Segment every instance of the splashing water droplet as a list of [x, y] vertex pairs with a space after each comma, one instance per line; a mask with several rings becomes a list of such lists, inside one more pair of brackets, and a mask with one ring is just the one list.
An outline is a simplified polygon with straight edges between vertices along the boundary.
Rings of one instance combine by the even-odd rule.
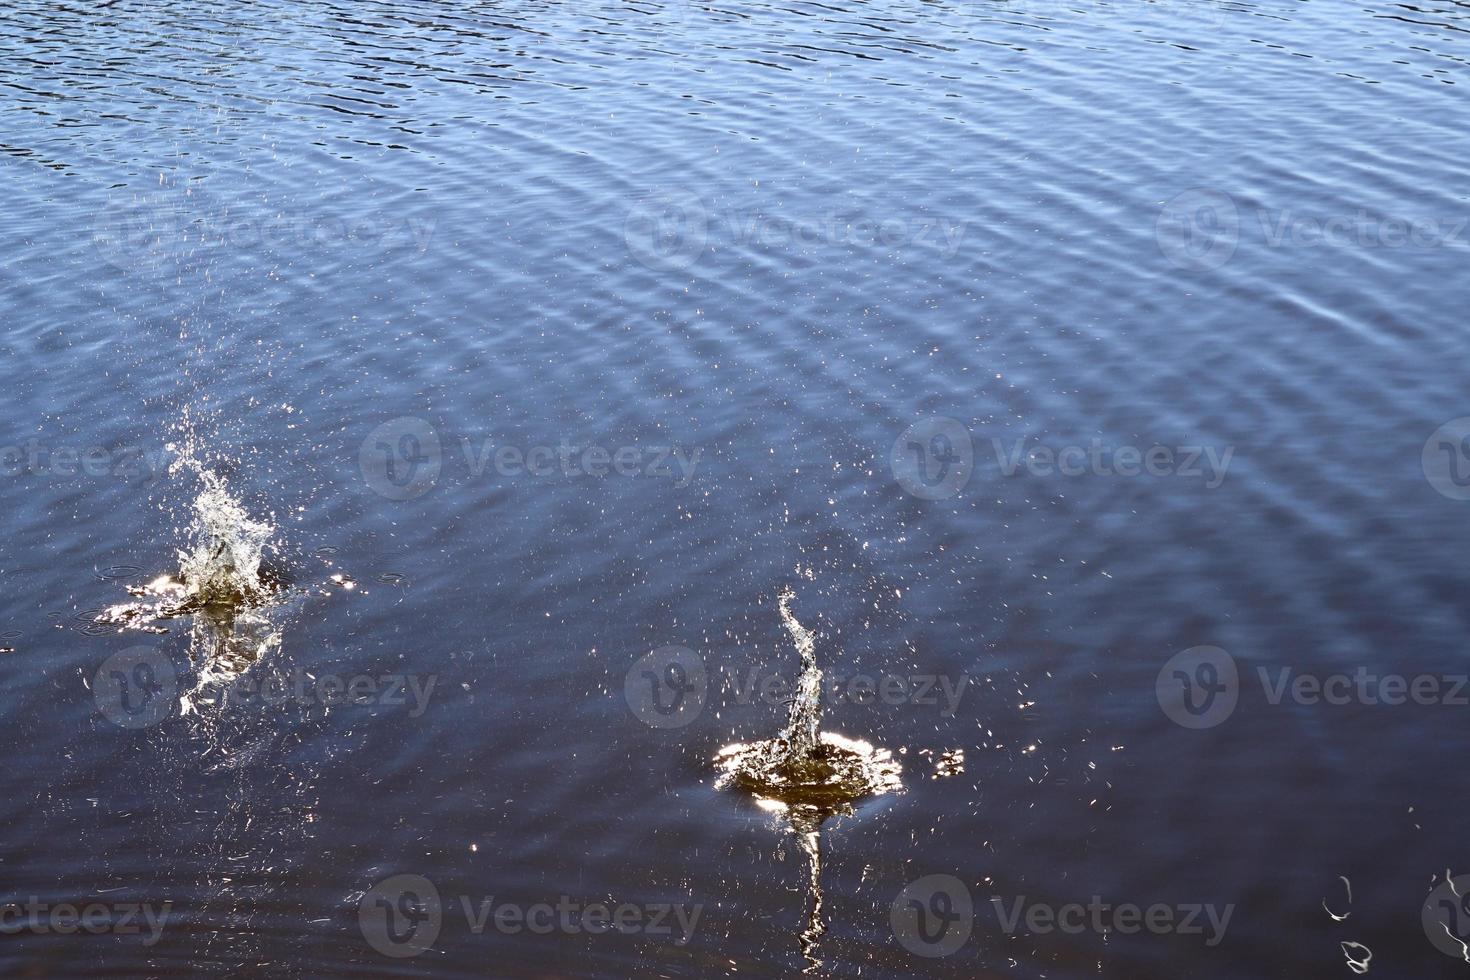
[[732, 786], [754, 794], [760, 807], [783, 815], [806, 860], [808, 905], [804, 928], [797, 936], [807, 975], [820, 973], [823, 965], [816, 948], [826, 931], [821, 880], [821, 825], [833, 816], [853, 813], [853, 804], [860, 799], [902, 790], [900, 766], [887, 750], [833, 733], [820, 731], [822, 672], [816, 663], [814, 635], [796, 619], [790, 607], [795, 594], [787, 587], [778, 596], [779, 615], [800, 656], [801, 672], [786, 726], [778, 737], [764, 742], [726, 745], [715, 759], [721, 771], [718, 786]]
[[[1322, 904], [1324, 909], [1332, 919], [1334, 921], [1338, 922], [1346, 920], [1351, 912], [1335, 913], [1328, 905], [1325, 897]], [[1351, 905], [1352, 901], [1352, 893], [1350, 881], [1346, 876], [1339, 876], [1339, 880], [1343, 883], [1345, 889], [1346, 905]]]
[[1370, 949], [1361, 943], [1350, 941], [1344, 941], [1339, 944], [1346, 958], [1347, 964], [1353, 973], [1361, 975], [1369, 972], [1371, 959], [1373, 955]]
[[109, 607], [90, 617], [90, 630], [134, 630], [159, 634], [168, 632], [158, 621], [191, 616], [190, 654], [198, 669], [197, 685], [180, 699], [183, 714], [190, 714], [212, 697], [206, 690], [233, 680], [280, 642], [281, 620], [270, 615], [268, 607], [279, 602], [287, 582], [284, 574], [269, 567], [266, 559], [276, 531], [270, 523], [252, 518], [219, 471], [201, 462], [194, 436], [186, 421], [182, 443], [167, 446], [176, 456], [169, 468], [170, 475], [191, 474], [198, 482], [186, 529], [188, 547], [178, 550], [179, 572], [157, 576], [145, 585], [127, 587], [135, 601]]
[[888, 750], [877, 748], [869, 743], [820, 730], [822, 673], [815, 660], [815, 637], [795, 617], [789, 606], [795, 595], [788, 587], [779, 594], [780, 616], [799, 653], [802, 669], [784, 730], [778, 737], [764, 742], [728, 745], [717, 755], [716, 764], [722, 771], [720, 786], [733, 786], [789, 805], [840, 808], [862, 798], [902, 790], [901, 769]]
[[223, 477], [201, 464], [191, 451], [185, 450], [173, 466], [184, 467], [195, 473], [202, 486], [194, 502], [192, 553], [180, 552], [180, 576], [189, 597], [205, 605], [219, 604], [233, 606], [252, 601], [271, 591], [261, 576], [261, 562], [274, 530], [270, 524], [252, 519], [231, 493]]

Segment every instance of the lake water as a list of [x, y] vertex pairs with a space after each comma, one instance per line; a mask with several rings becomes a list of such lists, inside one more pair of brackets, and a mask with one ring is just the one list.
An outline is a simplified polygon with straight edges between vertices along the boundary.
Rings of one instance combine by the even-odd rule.
[[[0, 799], [0, 966], [6, 976], [985, 977], [1343, 977], [1371, 951], [1370, 976], [1462, 976], [1469, 866], [1458, 764], [1470, 749], [1465, 556], [1470, 545], [1470, 402], [1463, 369], [1470, 232], [1466, 90], [1470, 11], [1463, 3], [1167, 0], [652, 0], [68, 4], [19, 0], [0, 12], [3, 364], [0, 713], [13, 742]], [[812, 815], [717, 786], [719, 749], [780, 731], [800, 662], [777, 601], [785, 588], [825, 675], [824, 729], [893, 753], [903, 788]], [[215, 558], [225, 582], [262, 556], [271, 600], [229, 617], [152, 618], [183, 553], [192, 589]]]

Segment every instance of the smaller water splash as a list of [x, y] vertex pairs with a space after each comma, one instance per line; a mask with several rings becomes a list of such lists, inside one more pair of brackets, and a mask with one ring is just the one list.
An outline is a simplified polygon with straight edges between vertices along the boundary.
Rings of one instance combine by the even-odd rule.
[[[1340, 922], [1345, 920], [1350, 916], [1351, 912], [1336, 913], [1328, 906], [1326, 897], [1322, 903], [1325, 910], [1334, 922]], [[1346, 905], [1351, 905], [1352, 901], [1352, 895], [1351, 884], [1348, 878], [1344, 876], [1339, 876], [1339, 880], [1343, 883], [1345, 890], [1345, 897]]]
[[[1339, 944], [1347, 965], [1353, 973], [1361, 975], [1369, 972], [1372, 952], [1368, 947], [1355, 941], [1341, 941]], [[1350, 910], [1339, 913], [1333, 911], [1325, 897], [1322, 902], [1322, 906], [1334, 923], [1344, 921], [1351, 915]], [[1338, 876], [1344, 887], [1344, 907], [1350, 906], [1353, 900], [1350, 880], [1345, 876]]]
[[1353, 973], [1361, 975], [1369, 972], [1371, 960], [1373, 955], [1370, 949], [1361, 943], [1350, 941], [1342, 941], [1340, 945], [1346, 959], [1347, 964]]
[[930, 762], [934, 769], [930, 779], [943, 779], [963, 774], [965, 770], [965, 750], [961, 747], [939, 751], [937, 756], [935, 750], [927, 749], [920, 749], [919, 754]]
[[[1452, 931], [1448, 922], [1441, 921], [1439, 925], [1446, 935], [1454, 942], [1460, 946], [1461, 957], [1465, 962], [1470, 963], [1470, 944], [1468, 944]], [[1459, 890], [1456, 884], [1456, 878], [1448, 867], [1445, 872], [1445, 881], [1451, 893], [1462, 909], [1465, 904], [1465, 898]]]

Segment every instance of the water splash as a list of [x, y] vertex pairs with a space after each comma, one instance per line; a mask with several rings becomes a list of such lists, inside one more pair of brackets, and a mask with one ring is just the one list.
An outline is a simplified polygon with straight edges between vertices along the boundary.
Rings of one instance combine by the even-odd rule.
[[[1373, 953], [1366, 945], [1355, 941], [1341, 941], [1339, 945], [1349, 969], [1355, 974], [1361, 975], [1369, 972]], [[1321, 904], [1333, 922], [1344, 922], [1351, 914], [1350, 910], [1339, 913], [1333, 911], [1325, 897]], [[1338, 876], [1343, 885], [1346, 906], [1350, 906], [1353, 901], [1351, 883], [1347, 876]]]
[[784, 729], [775, 739], [756, 743], [727, 745], [717, 754], [716, 763], [722, 772], [719, 785], [736, 787], [793, 806], [840, 807], [863, 798], [902, 790], [901, 769], [888, 750], [880, 749], [867, 742], [820, 731], [822, 673], [815, 659], [815, 637], [791, 613], [792, 592], [788, 587], [779, 594], [780, 616], [798, 651], [802, 670]]
[[791, 636], [799, 654], [801, 671], [787, 726], [781, 737], [792, 755], [806, 755], [812, 753], [818, 744], [821, 710], [820, 697], [823, 675], [815, 660], [815, 637], [792, 614], [790, 605], [795, 593], [788, 587], [778, 595], [778, 608], [781, 619]]
[[1345, 957], [1347, 966], [1356, 974], [1362, 975], [1368, 973], [1373, 955], [1371, 950], [1363, 944], [1353, 941], [1344, 941], [1339, 944]]
[[199, 703], [213, 699], [207, 692], [231, 681], [281, 642], [282, 618], [270, 610], [286, 597], [287, 577], [268, 560], [276, 545], [274, 527], [269, 521], [252, 517], [218, 469], [202, 461], [199, 444], [186, 420], [180, 440], [166, 446], [175, 456], [169, 468], [170, 477], [190, 476], [198, 488], [188, 510], [188, 526], [178, 529], [188, 544], [177, 551], [178, 572], [159, 576], [145, 584], [126, 588], [135, 600], [104, 609], [94, 621], [121, 629], [161, 634], [169, 632], [168, 621], [190, 616], [190, 657], [199, 672], [196, 687], [180, 696], [182, 713], [191, 714]]
[[[1351, 914], [1350, 910], [1340, 913], [1336, 913], [1328, 906], [1326, 897], [1322, 903], [1325, 911], [1334, 922], [1338, 922], [1345, 921]], [[1343, 883], [1345, 891], [1345, 898], [1347, 906], [1352, 904], [1352, 892], [1350, 880], [1345, 876], [1339, 876], [1339, 880]]]
[[171, 476], [190, 473], [200, 486], [189, 511], [190, 521], [184, 533], [191, 545], [177, 552], [179, 567], [177, 574], [160, 576], [142, 587], [129, 587], [129, 592], [140, 598], [151, 597], [168, 601], [111, 608], [100, 620], [118, 623], [124, 628], [134, 628], [145, 618], [171, 618], [207, 607], [238, 608], [259, 604], [281, 589], [285, 576], [266, 567], [265, 559], [276, 529], [270, 523], [252, 518], [221, 475], [198, 458], [192, 438], [182, 444], [169, 444], [166, 448], [177, 456], [168, 469]]
[[938, 751], [930, 749], [920, 749], [919, 755], [929, 760], [933, 767], [930, 779], [942, 779], [949, 778], [963, 774], [965, 770], [965, 756], [963, 747], [957, 747]]
[[784, 730], [776, 738], [757, 743], [727, 745], [716, 755], [720, 788], [732, 787], [752, 793], [761, 808], [782, 815], [806, 860], [808, 906], [798, 941], [807, 974], [820, 972], [823, 963], [817, 954], [818, 943], [826, 931], [821, 880], [821, 827], [830, 817], [853, 814], [853, 804], [861, 799], [902, 790], [901, 769], [889, 751], [863, 741], [820, 730], [822, 674], [815, 657], [815, 636], [796, 619], [790, 608], [795, 593], [785, 587], [778, 596], [779, 615], [799, 654], [801, 671]]
[[274, 532], [272, 524], [252, 519], [230, 492], [224, 479], [189, 456], [181, 456], [175, 467], [186, 466], [196, 474], [202, 487], [194, 502], [192, 551], [179, 551], [180, 579], [189, 598], [203, 606], [240, 606], [252, 603], [273, 591], [262, 578], [261, 565], [265, 550]]
[[[1470, 946], [1453, 931], [1447, 921], [1439, 924], [1447, 936], [1461, 947], [1461, 957], [1465, 962], [1470, 963]], [[1445, 880], [1451, 893], [1463, 908], [1465, 903], [1464, 898], [1457, 888], [1456, 879], [1451, 870], [1447, 868], [1445, 874]]]
[[[356, 584], [343, 573], [308, 587], [296, 585], [284, 569], [286, 544], [269, 509], [251, 504], [234, 477], [240, 461], [207, 449], [185, 409], [170, 446], [168, 513], [175, 566], [143, 584], [127, 585], [132, 601], [103, 610], [96, 618], [119, 629], [185, 633], [192, 677], [181, 671], [167, 695], [175, 699], [180, 723], [161, 728], [154, 745], [156, 763], [147, 768], [161, 815], [158, 846], [180, 848], [181, 867], [194, 871], [192, 910], [199, 921], [218, 924], [198, 935], [197, 961], [265, 962], [269, 959], [267, 930], [261, 924], [279, 902], [282, 856], [314, 833], [321, 762], [289, 750], [308, 704], [292, 712], [290, 703], [235, 697], [233, 682], [248, 674], [256, 692], [289, 676], [284, 638], [310, 596], [351, 589]], [[211, 829], [181, 845], [166, 829], [172, 824], [187, 825], [207, 819]], [[120, 566], [107, 580], [138, 583], [148, 578], [141, 568]]]

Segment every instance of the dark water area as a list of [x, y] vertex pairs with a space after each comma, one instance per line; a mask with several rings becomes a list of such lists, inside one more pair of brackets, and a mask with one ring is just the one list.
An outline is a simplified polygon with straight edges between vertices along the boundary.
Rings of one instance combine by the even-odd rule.
[[[0, 716], [12, 738], [0, 795], [0, 973], [21, 977], [257, 976], [1203, 978], [1355, 976], [1422, 977], [1463, 976], [1470, 860], [1457, 764], [1470, 750], [1465, 553], [1470, 545], [1470, 395], [1463, 366], [1470, 229], [1466, 134], [1470, 7], [1458, 2], [774, 0], [17, 3], [0, 10], [0, 297], [5, 435], [0, 440]], [[825, 675], [821, 728], [893, 754], [903, 787], [812, 811], [718, 785], [717, 752], [782, 731], [801, 663], [778, 599], [784, 589]], [[237, 612], [117, 613], [199, 588], [207, 567], [221, 583], [264, 583]]]

